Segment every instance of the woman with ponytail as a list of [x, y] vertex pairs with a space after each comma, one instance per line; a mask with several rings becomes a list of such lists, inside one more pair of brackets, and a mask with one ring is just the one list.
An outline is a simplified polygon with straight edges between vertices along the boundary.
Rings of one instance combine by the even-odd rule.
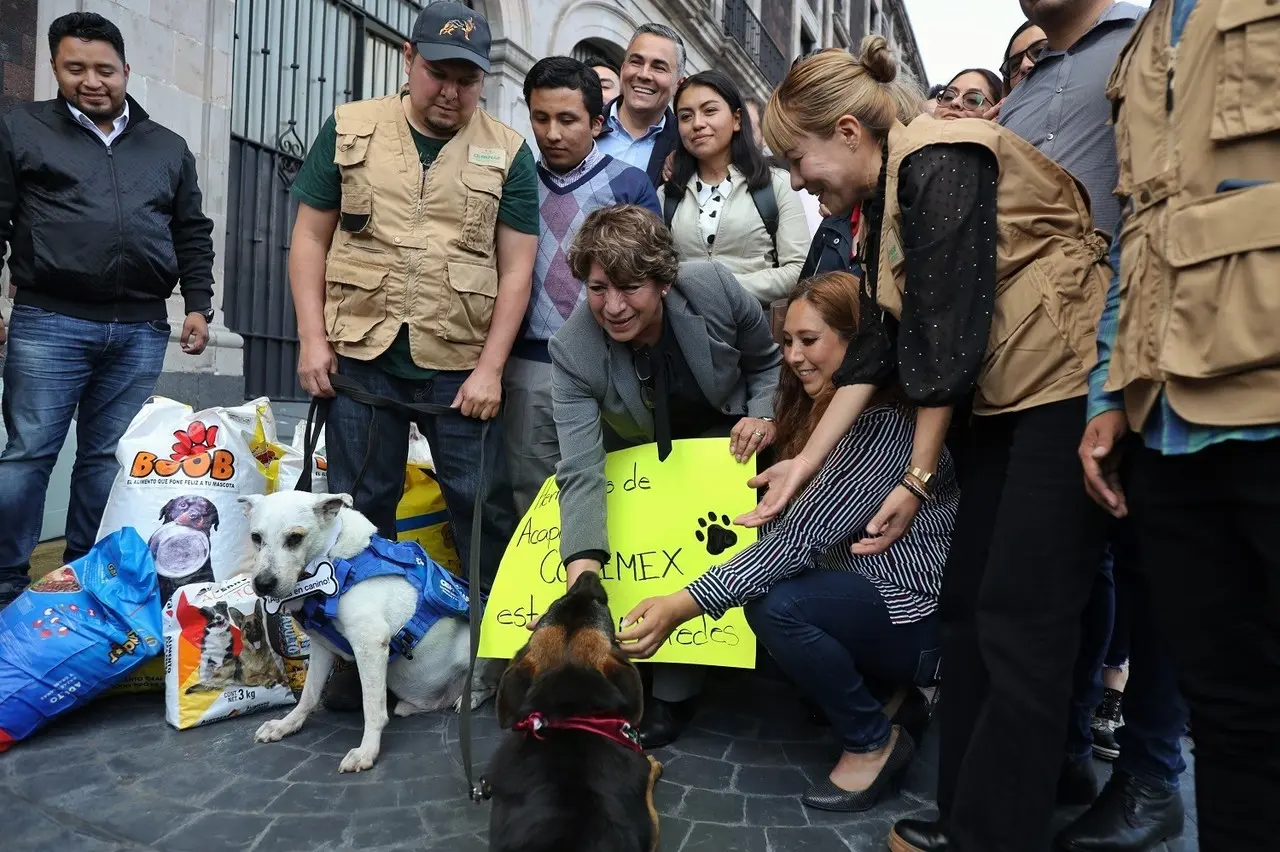
[[762, 123], [767, 144], [790, 163], [793, 185], [815, 193], [837, 215], [861, 206], [862, 320], [833, 383], [838, 387], [805, 447], [752, 482], [770, 488], [759, 508], [740, 521], [754, 526], [776, 516], [886, 388], [897, 388], [916, 409], [913, 451], [855, 552], [877, 552], [909, 532], [918, 512], [936, 500], [945, 437], [956, 456], [962, 497], [939, 603], [943, 666], [939, 795], [940, 821], [900, 821], [890, 834], [890, 849], [1010, 852], [1047, 848], [1083, 610], [1102, 549], [1106, 518], [1084, 493], [1076, 451], [1085, 420], [1088, 373], [1096, 358], [1095, 338], [1109, 276], [1106, 238], [1093, 227], [1086, 191], [1074, 178], [1030, 145], [993, 122], [972, 118], [903, 124], [895, 118], [896, 63], [883, 37], [869, 36], [859, 57], [828, 50], [796, 66], [771, 98]]
[[[842, 437], [814, 480], [787, 513], [754, 544], [676, 593], [643, 601], [624, 620], [633, 626], [618, 635], [624, 650], [636, 657], [649, 657], [681, 623], [705, 614], [716, 618], [741, 605], [756, 637], [808, 700], [820, 708], [841, 740], [843, 750], [830, 775], [802, 796], [804, 805], [825, 810], [860, 811], [870, 808], [900, 781], [913, 757], [927, 711], [918, 686], [931, 686], [937, 672], [938, 644], [935, 612], [959, 497], [947, 451], [941, 451], [934, 499], [922, 509], [913, 528], [886, 553], [862, 556], [850, 552], [885, 494], [893, 488], [912, 452], [915, 417], [891, 389], [877, 393], [854, 427]], [[784, 329], [784, 358], [776, 404], [779, 447], [783, 457], [803, 447], [836, 391], [831, 382], [860, 326], [859, 281], [847, 272], [832, 272], [801, 282], [789, 300]], [[893, 725], [886, 716], [884, 707], [897, 692], [905, 697]]]

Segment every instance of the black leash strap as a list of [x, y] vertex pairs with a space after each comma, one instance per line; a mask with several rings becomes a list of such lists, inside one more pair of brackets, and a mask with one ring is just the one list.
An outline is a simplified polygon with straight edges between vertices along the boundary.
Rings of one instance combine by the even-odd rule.
[[[471, 529], [468, 577], [470, 607], [468, 668], [460, 705], [460, 749], [470, 799], [478, 803], [489, 797], [483, 778], [478, 785], [474, 778], [472, 747], [471, 693], [473, 685], [484, 605], [480, 577], [482, 511], [488, 472], [485, 455], [485, 445], [490, 425], [489, 421], [483, 421], [480, 435], [479, 479], [474, 500]], [[463, 417], [459, 409], [432, 403], [408, 403], [371, 393], [350, 378], [339, 374], [330, 374], [330, 382], [335, 392], [367, 406], [400, 411], [416, 422], [421, 421], [423, 415]], [[328, 420], [333, 400], [329, 398], [312, 398], [304, 438], [305, 459], [296, 490], [311, 491], [313, 461], [320, 434]], [[351, 490], [353, 497], [362, 482], [369, 465], [376, 436], [375, 420], [371, 419], [364, 460]]]

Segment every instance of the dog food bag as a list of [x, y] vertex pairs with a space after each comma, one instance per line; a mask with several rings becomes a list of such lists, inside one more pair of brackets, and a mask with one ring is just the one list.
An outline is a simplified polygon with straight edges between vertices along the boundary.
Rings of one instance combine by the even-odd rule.
[[[327, 462], [325, 444], [325, 430], [321, 428], [316, 447], [313, 456], [311, 493], [327, 493]], [[302, 421], [296, 427], [292, 438], [291, 447], [297, 454], [299, 462], [305, 457], [306, 421]], [[296, 486], [297, 480], [301, 473], [300, 468], [292, 477], [292, 483], [286, 484], [288, 476], [282, 476], [280, 490], [291, 490]]]
[[194, 413], [189, 406], [167, 398], [153, 397], [139, 412], [118, 444], [117, 456], [120, 466], [98, 531], [99, 539], [125, 526], [133, 526], [148, 543], [159, 579], [161, 604], [166, 604], [178, 588], [191, 583], [224, 581], [239, 569], [248, 543], [247, 517], [235, 501], [239, 495], [266, 494], [269, 490], [268, 473], [252, 453], [251, 444], [261, 425], [274, 440], [275, 425], [265, 400], [256, 400], [234, 408], [217, 407]]
[[180, 730], [266, 709], [294, 704], [304, 682], [309, 643], [292, 617], [285, 613], [266, 614], [262, 600], [254, 593], [250, 576], [241, 575], [219, 584], [203, 583], [182, 586], [166, 605], [164, 613], [165, 705], [167, 723]]
[[0, 752], [26, 737], [58, 715], [85, 704], [121, 680], [146, 659], [159, 655], [162, 639], [157, 577], [149, 548], [136, 531], [126, 527], [100, 540], [88, 554], [36, 581], [9, 606], [0, 611]]

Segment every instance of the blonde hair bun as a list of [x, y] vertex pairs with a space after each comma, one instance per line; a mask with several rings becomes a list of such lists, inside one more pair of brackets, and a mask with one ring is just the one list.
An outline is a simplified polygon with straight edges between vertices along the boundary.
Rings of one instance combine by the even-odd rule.
[[872, 34], [865, 37], [861, 43], [861, 54], [859, 62], [873, 79], [882, 84], [892, 83], [897, 77], [898, 63], [887, 41], [882, 35]]

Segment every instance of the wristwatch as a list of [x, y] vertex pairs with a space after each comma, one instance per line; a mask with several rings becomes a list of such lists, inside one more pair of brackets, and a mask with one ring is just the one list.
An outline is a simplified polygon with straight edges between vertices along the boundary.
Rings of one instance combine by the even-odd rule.
[[211, 323], [214, 317], [215, 313], [214, 309], [211, 307], [203, 311], [197, 311], [193, 313], [199, 313], [206, 321], [206, 323]]

